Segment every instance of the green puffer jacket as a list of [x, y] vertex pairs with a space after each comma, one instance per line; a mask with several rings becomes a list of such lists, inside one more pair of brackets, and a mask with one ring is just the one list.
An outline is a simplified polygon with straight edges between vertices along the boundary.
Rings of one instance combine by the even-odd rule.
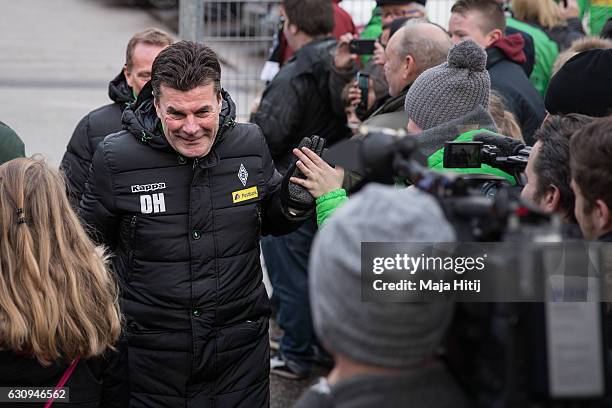
[[552, 74], [552, 67], [559, 54], [559, 50], [557, 45], [545, 32], [538, 28], [531, 25], [508, 16], [506, 20], [507, 26], [524, 32], [530, 35], [533, 39], [535, 51], [535, 61], [533, 70], [529, 78], [533, 85], [544, 98], [547, 86]]
[[589, 15], [589, 27], [590, 35], [596, 36], [600, 34], [607, 20], [612, 17], [612, 0], [577, 0], [581, 11], [580, 18], [582, 19], [587, 11]]
[[21, 157], [25, 157], [25, 147], [23, 142], [15, 132], [7, 125], [0, 121], [0, 165], [15, 158]]

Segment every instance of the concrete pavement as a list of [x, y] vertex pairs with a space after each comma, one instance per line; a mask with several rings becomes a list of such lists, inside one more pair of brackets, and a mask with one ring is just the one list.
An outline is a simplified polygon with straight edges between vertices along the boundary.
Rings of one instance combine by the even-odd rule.
[[0, 120], [12, 127], [25, 142], [27, 154], [41, 153], [53, 165], [59, 165], [69, 139], [80, 118], [93, 109], [110, 102], [107, 93], [108, 82], [119, 73], [125, 58], [125, 46], [134, 32], [149, 27], [165, 28], [145, 12], [139, 9], [113, 7], [101, 0], [34, 0], [20, 1], [0, 0]]

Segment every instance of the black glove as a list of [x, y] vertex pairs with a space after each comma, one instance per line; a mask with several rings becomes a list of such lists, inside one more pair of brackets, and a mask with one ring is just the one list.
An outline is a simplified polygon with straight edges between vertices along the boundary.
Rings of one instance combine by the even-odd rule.
[[[296, 212], [304, 212], [313, 208], [316, 200], [307, 189], [290, 181], [290, 177], [295, 177], [305, 179], [304, 175], [296, 166], [297, 158], [294, 158], [292, 164], [289, 168], [283, 179], [281, 193], [281, 197], [284, 203], [292, 215], [297, 215]], [[304, 137], [297, 148], [301, 150], [303, 147], [307, 147], [320, 157], [323, 152], [325, 144], [325, 139], [315, 135], [313, 137]]]
[[517, 155], [520, 150], [526, 147], [525, 144], [518, 140], [508, 137], [500, 135], [495, 135], [486, 133], [482, 133], [474, 136], [473, 140], [476, 141], [483, 142], [484, 144], [496, 146], [501, 152], [505, 156], [513, 156]]

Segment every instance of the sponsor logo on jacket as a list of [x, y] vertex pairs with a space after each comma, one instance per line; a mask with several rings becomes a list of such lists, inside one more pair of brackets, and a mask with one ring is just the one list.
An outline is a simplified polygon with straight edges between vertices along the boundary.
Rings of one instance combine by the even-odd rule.
[[233, 203], [237, 203], [257, 198], [258, 197], [258, 193], [257, 186], [254, 186], [249, 188], [233, 192], [232, 193], [232, 199]]
[[162, 182], [157, 182], [159, 183], [155, 183], [143, 185], [132, 185], [131, 188], [131, 192], [134, 193], [139, 193], [148, 192], [165, 189], [166, 187], [166, 183]]

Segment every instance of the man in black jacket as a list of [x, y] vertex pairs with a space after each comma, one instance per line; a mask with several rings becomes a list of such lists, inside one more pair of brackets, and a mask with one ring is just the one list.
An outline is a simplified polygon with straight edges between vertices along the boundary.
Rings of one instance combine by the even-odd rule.
[[282, 234], [296, 228], [303, 219], [288, 214], [287, 202], [280, 190], [282, 178], [275, 169], [263, 135], [256, 125], [235, 123], [235, 106], [230, 97], [220, 86], [221, 65], [213, 50], [200, 44], [182, 41], [166, 48], [153, 62], [151, 82], [145, 86], [134, 104], [127, 108], [123, 117], [124, 131], [106, 137], [94, 154], [90, 175], [81, 203], [80, 214], [98, 239], [114, 250], [113, 266], [120, 284], [122, 310], [127, 319], [128, 357], [130, 373], [131, 407], [266, 407], [269, 403], [269, 360], [268, 325], [269, 306], [259, 259], [259, 236], [266, 233]]
[[105, 136], [121, 131], [121, 117], [125, 107], [133, 101], [150, 78], [152, 62], [160, 51], [174, 42], [173, 38], [164, 31], [157, 29], [148, 29], [135, 34], [128, 43], [126, 53], [126, 62], [121, 72], [109, 83], [108, 94], [113, 103], [106, 105], [94, 110], [81, 119], [74, 131], [62, 161], [61, 166], [66, 175], [69, 197], [74, 207], [78, 206], [87, 177], [92, 158], [97, 146]]
[[[330, 36], [334, 26], [333, 4], [328, 0], [282, 0], [281, 13], [284, 19], [284, 34], [295, 54], [282, 68], [263, 93], [259, 108], [252, 116], [251, 121], [260, 126], [268, 144], [277, 169], [282, 173], [286, 172], [294, 159], [292, 149], [298, 145], [302, 138], [317, 135], [326, 139], [328, 146], [351, 135], [340, 99], [342, 88], [354, 75], [356, 70], [348, 69], [338, 75], [331, 74], [345, 64], [335, 61], [337, 40]], [[280, 237], [269, 237], [262, 241], [262, 248], [273, 288], [279, 300], [277, 321], [284, 330], [284, 335], [280, 343], [280, 355], [271, 359], [272, 373], [293, 379], [302, 378], [310, 374], [314, 333], [312, 328], [307, 289], [307, 265], [310, 246], [316, 227], [315, 219], [311, 217], [297, 232]], [[346, 53], [351, 67], [348, 43], [344, 43]]]
[[504, 13], [500, 5], [494, 0], [458, 0], [451, 9], [452, 14], [449, 23], [449, 29], [454, 43], [470, 38], [487, 51], [487, 66], [491, 79], [491, 88], [499, 92], [505, 101], [507, 110], [513, 113], [519, 123], [525, 140], [528, 145], [532, 145], [534, 141], [533, 135], [545, 118], [546, 113], [542, 99], [527, 77], [522, 67], [526, 60], [523, 50], [524, 40], [520, 34], [504, 36], [506, 25]]

